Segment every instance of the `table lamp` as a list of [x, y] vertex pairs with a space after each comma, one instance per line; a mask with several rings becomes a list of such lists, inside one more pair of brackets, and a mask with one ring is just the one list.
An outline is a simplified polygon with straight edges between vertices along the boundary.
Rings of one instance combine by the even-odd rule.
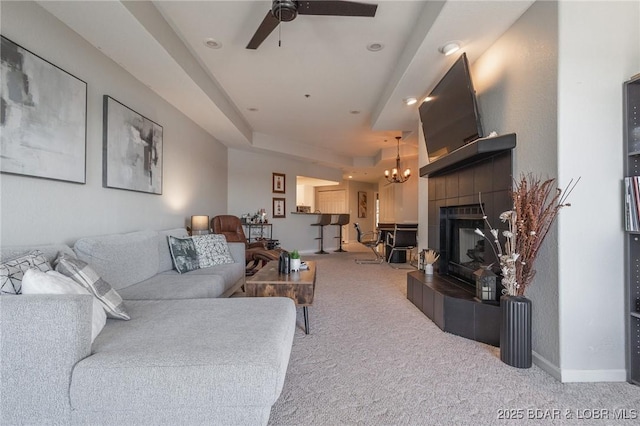
[[196, 215], [191, 217], [191, 227], [192, 235], [196, 235], [209, 234], [209, 217], [204, 215]]

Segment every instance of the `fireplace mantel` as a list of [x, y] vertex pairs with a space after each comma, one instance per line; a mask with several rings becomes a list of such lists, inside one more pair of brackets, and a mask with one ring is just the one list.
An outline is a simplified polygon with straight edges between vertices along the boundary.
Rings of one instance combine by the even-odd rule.
[[497, 154], [501, 152], [513, 149], [516, 145], [516, 133], [510, 133], [508, 134], [478, 139], [420, 168], [420, 177], [435, 176], [446, 173], [452, 170]]

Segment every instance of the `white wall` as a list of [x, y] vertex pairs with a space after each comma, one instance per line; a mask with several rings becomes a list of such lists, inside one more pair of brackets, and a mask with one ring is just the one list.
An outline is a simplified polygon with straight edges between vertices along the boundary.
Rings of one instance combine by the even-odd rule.
[[[501, 134], [515, 132], [517, 136], [517, 146], [514, 152], [514, 177], [519, 177], [520, 173], [533, 173], [544, 179], [557, 177], [557, 53], [558, 47], [557, 2], [536, 2], [490, 49], [489, 49], [472, 65], [472, 73], [485, 133], [495, 131]], [[553, 366], [552, 370], [556, 376], [560, 364], [558, 286], [558, 251], [555, 232], [551, 231], [542, 247], [536, 262], [537, 277], [525, 295], [533, 301], [533, 348], [537, 363]]]
[[[419, 225], [418, 240], [419, 251], [429, 248], [428, 239], [428, 201], [429, 197], [428, 190], [428, 177], [419, 178], [418, 185], [418, 221]], [[423, 132], [421, 122], [418, 127], [418, 165], [424, 165], [428, 164], [428, 156]], [[416, 176], [420, 176], [419, 167], [416, 167]]]
[[640, 6], [637, 2], [541, 2], [535, 3], [473, 66], [473, 74], [486, 131], [517, 132], [518, 140], [515, 155], [515, 175], [531, 171], [543, 177], [558, 177], [560, 186], [564, 187], [573, 178], [581, 177], [581, 182], [570, 198], [572, 206], [561, 211], [557, 226], [545, 241], [536, 264], [537, 276], [526, 295], [533, 300], [534, 359], [536, 363], [563, 381], [625, 381], [624, 360], [624, 261], [620, 185], [623, 163], [622, 138], [622, 82], [640, 70], [640, 36], [638, 26]]
[[582, 178], [571, 199], [572, 207], [565, 210], [560, 216], [558, 239], [560, 272], [560, 354], [563, 381], [625, 381], [625, 344], [624, 263], [621, 184], [623, 171], [622, 83], [640, 71], [640, 2], [573, 2], [565, 1], [559, 7], [558, 136], [558, 165], [560, 182], [566, 183], [572, 178]]
[[[295, 160], [285, 159], [281, 156], [270, 154], [254, 153], [229, 148], [228, 155], [228, 210], [229, 214], [240, 216], [246, 213], [253, 213], [262, 208], [266, 209], [269, 222], [273, 224], [273, 238], [278, 239], [282, 247], [288, 250], [296, 249], [304, 253], [313, 252], [319, 250], [319, 243], [315, 240], [319, 232], [317, 227], [309, 226], [317, 221], [318, 215], [291, 214], [296, 210], [296, 175], [336, 181], [342, 181], [342, 175], [340, 170], [315, 165]], [[272, 193], [271, 180], [273, 172], [286, 174], [285, 194]], [[286, 218], [273, 219], [272, 200], [274, 198], [286, 198]], [[333, 239], [337, 227], [330, 226], [325, 228], [325, 250], [334, 248], [332, 244], [338, 243]]]
[[[81, 236], [149, 229], [161, 229], [184, 226], [191, 214], [219, 214], [227, 211], [227, 189], [226, 148], [121, 68], [35, 3], [31, 2], [2, 2], [1, 26], [3, 35], [88, 83], [86, 184], [82, 185], [6, 174], [1, 175], [1, 244], [6, 245], [72, 242]], [[163, 196], [102, 188], [102, 97], [106, 93], [164, 127], [164, 145]]]

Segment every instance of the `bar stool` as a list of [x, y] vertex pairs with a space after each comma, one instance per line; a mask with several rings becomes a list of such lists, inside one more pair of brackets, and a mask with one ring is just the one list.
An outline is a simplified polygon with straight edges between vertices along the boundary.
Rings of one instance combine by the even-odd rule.
[[311, 226], [319, 226], [320, 228], [320, 235], [318, 238], [314, 238], [320, 240], [320, 251], [316, 252], [316, 254], [328, 254], [328, 252], [324, 251], [323, 246], [323, 232], [324, 226], [328, 225], [331, 223], [331, 219], [332, 215], [330, 214], [320, 214], [320, 217], [318, 222], [310, 225]]
[[331, 225], [335, 225], [339, 226], [339, 236], [338, 236], [334, 238], [339, 238], [339, 248], [334, 252], [346, 252], [346, 250], [342, 249], [342, 227], [350, 222], [350, 215], [348, 214], [339, 214], [338, 216], [337, 214], [336, 222], [332, 222]]

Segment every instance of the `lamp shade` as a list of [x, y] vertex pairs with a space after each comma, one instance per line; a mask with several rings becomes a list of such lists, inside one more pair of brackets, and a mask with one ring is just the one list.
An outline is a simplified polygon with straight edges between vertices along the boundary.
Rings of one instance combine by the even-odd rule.
[[191, 225], [192, 235], [209, 234], [209, 216], [201, 215], [195, 215], [191, 217]]

